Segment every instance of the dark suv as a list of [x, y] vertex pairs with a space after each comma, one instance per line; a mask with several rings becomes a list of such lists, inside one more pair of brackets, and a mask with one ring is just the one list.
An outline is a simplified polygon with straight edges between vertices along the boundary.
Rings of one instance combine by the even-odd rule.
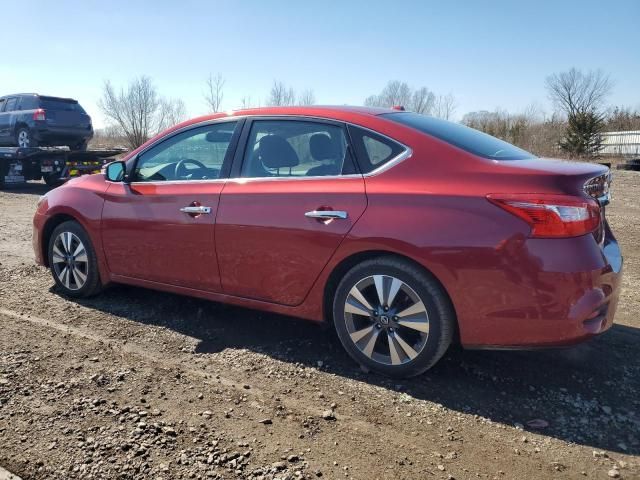
[[67, 146], [72, 150], [86, 150], [88, 141], [93, 137], [93, 130], [90, 117], [79, 104], [77, 100], [33, 94], [16, 94], [0, 97], [0, 144], [20, 147], [55, 146]]

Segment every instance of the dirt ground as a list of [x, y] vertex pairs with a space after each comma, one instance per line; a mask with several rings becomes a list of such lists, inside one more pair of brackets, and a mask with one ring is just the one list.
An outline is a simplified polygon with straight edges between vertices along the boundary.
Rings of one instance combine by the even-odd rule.
[[434, 369], [415, 379], [399, 382], [362, 372], [343, 351], [332, 332], [302, 321], [138, 288], [115, 286], [92, 300], [73, 301], [58, 295], [49, 272], [34, 265], [31, 244], [31, 219], [42, 184], [0, 193], [0, 465], [25, 479], [113, 478], [118, 479], [246, 478], [253, 479], [427, 479], [640, 478], [640, 201], [640, 173], [614, 170], [613, 201], [607, 216], [626, 256], [624, 286], [614, 327], [600, 338], [571, 349], [528, 352], [450, 351]]

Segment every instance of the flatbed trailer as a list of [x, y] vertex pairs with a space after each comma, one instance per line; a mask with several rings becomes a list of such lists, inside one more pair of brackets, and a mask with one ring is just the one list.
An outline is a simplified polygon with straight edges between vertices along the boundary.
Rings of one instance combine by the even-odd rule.
[[55, 187], [76, 176], [93, 173], [98, 173], [105, 164], [114, 160], [116, 156], [126, 153], [126, 149], [95, 149], [83, 151], [73, 151], [63, 148], [36, 148], [0, 147], [0, 188], [15, 185], [19, 185], [31, 180], [44, 180], [48, 186]]

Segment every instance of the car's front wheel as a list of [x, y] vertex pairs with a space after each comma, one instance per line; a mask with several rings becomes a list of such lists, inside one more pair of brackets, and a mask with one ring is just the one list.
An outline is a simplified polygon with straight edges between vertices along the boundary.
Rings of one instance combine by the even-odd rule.
[[361, 262], [349, 271], [338, 285], [334, 299], [333, 314], [335, 327], [342, 344], [350, 355], [359, 363], [370, 370], [395, 377], [410, 377], [420, 374], [435, 364], [444, 354], [451, 342], [455, 326], [455, 315], [447, 294], [439, 283], [419, 267], [401, 258], [383, 257]]
[[98, 293], [101, 287], [95, 251], [88, 235], [82, 227], [75, 221], [68, 221], [62, 223], [55, 228], [50, 238], [48, 248], [48, 255], [49, 265], [54, 279], [57, 285], [66, 295], [74, 297], [87, 297]]

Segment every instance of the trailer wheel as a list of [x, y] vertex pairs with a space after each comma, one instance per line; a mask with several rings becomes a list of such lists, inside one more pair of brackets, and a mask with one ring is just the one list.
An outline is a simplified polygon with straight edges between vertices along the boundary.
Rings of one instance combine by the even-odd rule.
[[33, 148], [38, 146], [37, 141], [33, 137], [29, 129], [25, 127], [20, 127], [16, 132], [16, 145], [21, 148]]
[[63, 183], [65, 183], [60, 178], [58, 174], [50, 174], [48, 175], [44, 175], [43, 177], [45, 182], [48, 187], [54, 188], [59, 186]]
[[78, 151], [83, 152], [87, 150], [88, 146], [88, 140], [87, 142], [86, 140], [79, 143], [72, 145], [68, 145], [69, 149], [72, 151]]
[[5, 182], [4, 184], [6, 174], [8, 173], [9, 165], [4, 163], [5, 162], [0, 162], [0, 189], [4, 187]]

